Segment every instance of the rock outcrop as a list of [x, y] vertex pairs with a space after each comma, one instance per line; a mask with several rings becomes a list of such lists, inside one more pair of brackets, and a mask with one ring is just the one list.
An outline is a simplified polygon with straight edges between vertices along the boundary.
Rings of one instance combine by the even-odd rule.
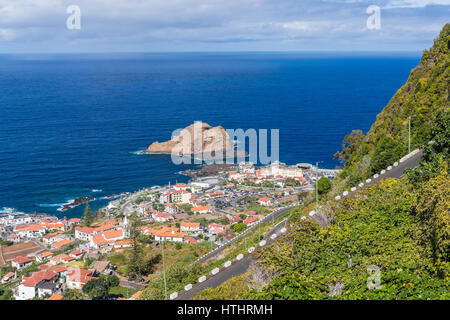
[[147, 150], [141, 152], [144, 154], [169, 154], [173, 153], [185, 156], [189, 155], [192, 156], [200, 155], [200, 154], [213, 156], [221, 154], [225, 155], [227, 151], [234, 155], [234, 145], [225, 129], [221, 126], [213, 127], [206, 123], [201, 122], [197, 122], [181, 130], [179, 134], [168, 141], [164, 142], [155, 142], [150, 145]]

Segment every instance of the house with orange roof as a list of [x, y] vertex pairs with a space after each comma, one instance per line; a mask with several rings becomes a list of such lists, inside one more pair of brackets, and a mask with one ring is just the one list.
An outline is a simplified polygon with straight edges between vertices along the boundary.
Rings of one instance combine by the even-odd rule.
[[58, 264], [67, 262], [69, 260], [70, 256], [64, 253], [49, 258], [49, 263], [52, 265], [56, 265]]
[[233, 216], [228, 217], [230, 224], [234, 224], [240, 222], [241, 220], [241, 218], [237, 215]]
[[183, 239], [185, 235], [184, 233], [175, 231], [176, 230], [172, 227], [169, 231], [168, 228], [162, 228], [164, 229], [157, 230], [154, 232], [154, 236], [156, 241], [166, 241], [179, 242], [183, 242]]
[[43, 224], [45, 228], [50, 230], [54, 229], [62, 231], [65, 231], [66, 227], [66, 225], [62, 222], [48, 222]]
[[124, 240], [119, 240], [114, 242], [114, 247], [115, 249], [120, 248], [128, 248], [133, 246], [133, 240], [131, 239], [122, 239]]
[[16, 270], [20, 270], [29, 266], [32, 264], [32, 260], [30, 258], [22, 256], [16, 256], [11, 262], [12, 267], [18, 269]]
[[256, 222], [258, 220], [253, 217], [247, 217], [243, 222], [244, 224], [248, 226]]
[[171, 214], [163, 212], [153, 211], [152, 214], [153, 221], [154, 220], [158, 222], [166, 222], [170, 220], [174, 220], [174, 218]]
[[94, 234], [95, 229], [90, 227], [82, 227], [79, 226], [75, 227], [75, 239], [78, 239], [84, 241], [90, 241]]
[[198, 243], [198, 240], [194, 239], [196, 238], [190, 237], [185, 237], [184, 240], [185, 243], [195, 244]]
[[180, 225], [180, 230], [183, 232], [199, 232], [200, 230], [200, 223], [190, 222], [181, 222]]
[[48, 245], [64, 239], [65, 237], [64, 233], [61, 231], [55, 231], [57, 232], [47, 234], [42, 237], [42, 239], [43, 243]]
[[9, 282], [10, 281], [15, 279], [16, 278], [16, 274], [14, 272], [10, 272], [6, 274], [5, 275], [1, 280], [1, 283], [4, 284]]
[[14, 296], [16, 300], [27, 300], [32, 299], [36, 296], [41, 298], [46, 295], [52, 295], [56, 289], [56, 281], [58, 277], [57, 273], [50, 271], [42, 270], [37, 272], [33, 272], [30, 277], [22, 276], [22, 283], [18, 287], [16, 295]]
[[53, 254], [53, 253], [49, 251], [43, 251], [35, 256], [36, 261], [39, 263], [41, 263], [47, 260], [54, 255]]
[[78, 259], [82, 257], [82, 256], [85, 252], [86, 251], [79, 250], [75, 250], [71, 252], [70, 251], [69, 256], [70, 256], [76, 259]]
[[116, 241], [124, 239], [126, 235], [126, 232], [122, 229], [118, 228], [116, 229], [107, 231], [96, 235], [91, 239], [90, 244], [91, 247], [98, 249], [101, 247], [109, 246], [113, 246]]
[[76, 289], [81, 290], [86, 283], [90, 280], [96, 278], [94, 277], [93, 276], [94, 270], [80, 269], [82, 268], [74, 267], [68, 267], [67, 269], [66, 280], [67, 288], [72, 289]]
[[266, 197], [262, 197], [255, 202], [259, 203], [259, 204], [264, 206], [268, 206], [272, 205], [272, 199], [268, 197], [264, 196]]
[[14, 231], [17, 236], [21, 238], [36, 238], [41, 237], [45, 234], [46, 230], [46, 227], [42, 225], [35, 224], [31, 224], [29, 225], [21, 225], [15, 226]]
[[196, 214], [201, 214], [210, 213], [212, 212], [212, 208], [213, 207], [205, 205], [207, 206], [198, 206], [191, 209], [192, 212]]
[[214, 234], [220, 234], [225, 233], [226, 228], [225, 225], [214, 223], [210, 223], [208, 226], [208, 232]]
[[55, 249], [59, 250], [64, 248], [73, 243], [73, 241], [68, 239], [64, 239], [66, 240], [63, 240], [56, 242], [51, 245], [52, 248]]

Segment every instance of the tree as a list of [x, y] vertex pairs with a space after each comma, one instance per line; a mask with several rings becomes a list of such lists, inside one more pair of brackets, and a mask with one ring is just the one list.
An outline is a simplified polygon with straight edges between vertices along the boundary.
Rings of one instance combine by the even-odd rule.
[[110, 288], [114, 287], [119, 285], [119, 280], [117, 276], [113, 275], [101, 275], [99, 278], [90, 280], [84, 285], [82, 291], [87, 294], [92, 298], [95, 297], [104, 299], [108, 297]]
[[351, 133], [345, 136], [342, 145], [342, 151], [338, 152], [334, 155], [334, 159], [338, 159], [342, 162], [344, 162], [349, 159], [349, 158], [359, 147], [362, 141], [363, 141], [364, 135], [361, 130], [353, 130]]
[[133, 218], [135, 219], [130, 219], [130, 238], [132, 241], [133, 245], [132, 249], [131, 254], [127, 262], [127, 272], [126, 270], [127, 275], [130, 280], [134, 280], [141, 276], [143, 272], [143, 268], [145, 263], [144, 260], [143, 251], [139, 243], [139, 239], [141, 235], [138, 225], [137, 219]]
[[232, 230], [238, 233], [240, 233], [244, 231], [247, 227], [244, 223], [240, 222], [237, 223], [232, 226]]
[[68, 289], [68, 288], [64, 290], [62, 296], [64, 301], [65, 300], [80, 300], [83, 296], [82, 292], [78, 290], [74, 289]]
[[94, 219], [93, 215], [90, 208], [89, 203], [87, 203], [85, 208], [84, 213], [82, 220], [84, 225], [89, 226], [93, 223]]
[[318, 193], [320, 194], [324, 194], [328, 193], [331, 188], [331, 183], [329, 179], [325, 177], [323, 177], [318, 180]]

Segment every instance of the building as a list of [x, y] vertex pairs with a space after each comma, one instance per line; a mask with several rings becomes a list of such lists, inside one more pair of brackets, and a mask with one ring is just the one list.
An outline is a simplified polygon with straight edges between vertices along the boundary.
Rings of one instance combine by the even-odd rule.
[[16, 278], [16, 274], [14, 272], [10, 272], [6, 274], [5, 275], [1, 280], [1, 283], [4, 284], [9, 282], [10, 281], [15, 279]]
[[15, 226], [14, 231], [17, 235], [17, 237], [30, 239], [31, 238], [38, 238], [42, 237], [45, 233], [47, 228], [43, 225], [33, 224], [30, 225], [19, 225]]
[[58, 274], [52, 271], [42, 270], [37, 272], [33, 272], [30, 277], [22, 277], [22, 283], [18, 286], [17, 293], [15, 296], [16, 300], [27, 300], [32, 299], [36, 296], [41, 298], [46, 295], [52, 295], [56, 288], [56, 282]]
[[176, 228], [162, 228], [164, 229], [156, 230], [154, 232], [154, 236], [156, 241], [166, 241], [179, 242], [183, 242], [183, 241], [185, 234], [181, 232], [178, 232]]
[[193, 194], [185, 190], [173, 190], [161, 195], [160, 200], [161, 203], [180, 203], [184, 204], [189, 203], [189, 199], [190, 199], [192, 195]]
[[263, 197], [256, 201], [256, 202], [260, 204], [261, 205], [265, 206], [269, 206], [272, 205], [272, 199], [268, 197]]
[[257, 220], [256, 218], [252, 217], [248, 217], [242, 222], [246, 225], [249, 226], [256, 222]]
[[43, 251], [35, 256], [36, 261], [39, 263], [41, 263], [47, 260], [53, 256], [53, 253], [49, 251]]
[[68, 267], [67, 270], [66, 278], [66, 282], [67, 288], [72, 289], [76, 289], [81, 290], [86, 283], [90, 280], [96, 278], [94, 277], [93, 276], [94, 270], [80, 269], [82, 268], [74, 267]]
[[22, 256], [18, 256], [12, 260], [11, 263], [12, 267], [17, 268], [15, 269], [20, 270], [29, 266], [32, 264], [32, 260], [30, 258]]
[[191, 211], [196, 214], [200, 214], [211, 213], [212, 211], [212, 207], [210, 206], [197, 206], [192, 208]]
[[71, 240], [66, 239], [64, 240], [63, 240], [56, 242], [52, 244], [51, 245], [52, 248], [58, 250], [62, 249], [68, 246], [74, 242]]
[[208, 226], [208, 232], [212, 234], [220, 234], [225, 233], [226, 227], [223, 225], [222, 224], [210, 223]]
[[94, 234], [95, 229], [94, 228], [86, 227], [76, 227], [75, 230], [75, 239], [78, 239], [84, 241], [90, 241]]
[[173, 189], [178, 190], [186, 190], [187, 186], [186, 184], [177, 184], [173, 186]]
[[181, 232], [199, 232], [200, 230], [200, 223], [180, 222], [180, 228]]
[[152, 214], [153, 221], [154, 220], [158, 222], [166, 222], [174, 219], [172, 215], [168, 213], [163, 212], [153, 211]]

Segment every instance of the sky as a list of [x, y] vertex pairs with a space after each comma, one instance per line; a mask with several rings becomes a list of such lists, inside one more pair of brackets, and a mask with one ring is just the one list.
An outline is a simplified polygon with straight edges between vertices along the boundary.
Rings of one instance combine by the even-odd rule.
[[[434, 39], [446, 23], [450, 23], [450, 0], [69, 0], [0, 0], [0, 53], [62, 53], [203, 51], [408, 51], [419, 52], [432, 46]], [[367, 21], [375, 12], [366, 13], [369, 6], [380, 7], [379, 29], [368, 28]], [[72, 4], [80, 9], [80, 29], [74, 28], [73, 11], [66, 12]], [[67, 19], [72, 28], [67, 28]]]

